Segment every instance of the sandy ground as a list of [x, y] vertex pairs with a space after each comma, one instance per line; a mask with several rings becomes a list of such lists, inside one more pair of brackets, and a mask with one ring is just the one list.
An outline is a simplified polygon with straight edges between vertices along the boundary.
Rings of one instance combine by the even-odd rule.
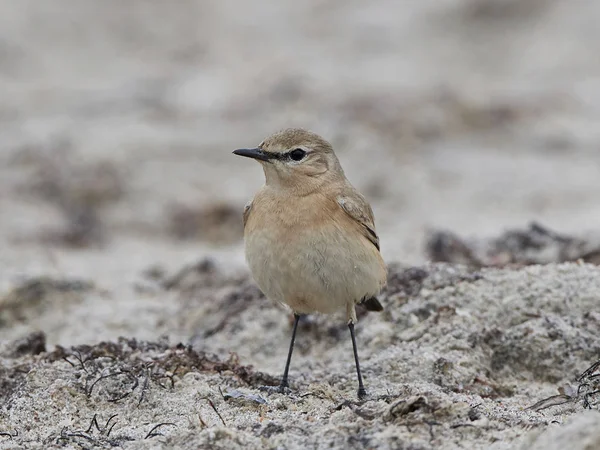
[[[158, 1], [52, 1], [0, 1], [0, 431], [0, 448], [102, 447], [152, 448], [245, 447], [290, 448], [563, 448], [565, 441], [584, 449], [599, 446], [597, 402], [586, 412], [584, 394], [575, 395], [581, 374], [600, 357], [599, 334], [600, 277], [595, 265], [569, 264], [488, 269], [428, 264], [427, 240], [433, 230], [448, 230], [481, 240], [535, 220], [558, 232], [584, 238], [596, 232], [600, 217], [600, 58], [599, 3], [588, 0], [436, 0], [352, 2], [261, 2], [180, 0], [176, 5]], [[280, 375], [291, 325], [287, 314], [264, 300], [246, 273], [241, 244], [241, 208], [263, 181], [259, 166], [231, 155], [232, 149], [256, 144], [265, 136], [285, 126], [305, 126], [331, 139], [350, 180], [371, 200], [392, 282], [382, 299], [387, 312], [361, 316], [357, 334], [371, 396], [365, 403], [355, 402], [353, 369], [347, 332], [340, 317], [311, 317], [301, 328], [292, 371], [294, 392], [288, 397], [259, 390]], [[552, 395], [567, 395], [566, 404], [536, 411], [525, 408]], [[423, 280], [407, 282], [409, 266], [424, 267]], [[537, 262], [561, 261], [550, 253]], [[87, 430], [96, 413], [98, 425]], [[189, 265], [189, 274], [174, 277]]]

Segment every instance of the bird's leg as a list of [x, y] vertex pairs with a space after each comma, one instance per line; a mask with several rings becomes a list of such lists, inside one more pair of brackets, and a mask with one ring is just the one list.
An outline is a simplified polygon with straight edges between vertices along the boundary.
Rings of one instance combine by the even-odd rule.
[[363, 382], [359, 362], [356, 342], [354, 328], [354, 323], [349, 322], [348, 327], [349, 327], [352, 341], [355, 361], [358, 380], [358, 384], [359, 384], [357, 392], [359, 399], [363, 399], [367, 394]]
[[289, 387], [288, 378], [289, 368], [293, 351], [298, 323], [301, 315], [294, 313], [294, 322], [292, 335], [289, 350], [286, 364], [284, 372], [279, 389], [281, 393], [285, 392], [285, 389]]
[[363, 399], [367, 394], [366, 390], [363, 383], [360, 367], [354, 328], [354, 323], [357, 321], [354, 303], [348, 306], [348, 326], [350, 331], [357, 374], [359, 384], [357, 393], [359, 399]]

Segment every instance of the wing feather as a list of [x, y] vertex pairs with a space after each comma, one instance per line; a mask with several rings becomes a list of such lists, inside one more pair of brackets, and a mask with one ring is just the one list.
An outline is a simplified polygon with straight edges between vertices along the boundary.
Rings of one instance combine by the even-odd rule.
[[344, 211], [354, 220], [361, 225], [363, 231], [363, 235], [380, 251], [379, 239], [375, 229], [373, 212], [369, 204], [363, 196], [355, 191], [350, 195], [341, 195], [337, 197], [337, 202]]
[[252, 206], [252, 200], [251, 200], [245, 205], [243, 213], [243, 223], [245, 229], [245, 227], [251, 212]]

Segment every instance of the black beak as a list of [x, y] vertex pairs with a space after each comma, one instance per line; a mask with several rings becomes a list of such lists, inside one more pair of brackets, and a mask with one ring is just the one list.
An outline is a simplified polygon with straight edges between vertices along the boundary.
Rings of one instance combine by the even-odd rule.
[[269, 161], [269, 155], [259, 148], [253, 148], [251, 149], [238, 149], [232, 152], [237, 155], [251, 158], [262, 161]]

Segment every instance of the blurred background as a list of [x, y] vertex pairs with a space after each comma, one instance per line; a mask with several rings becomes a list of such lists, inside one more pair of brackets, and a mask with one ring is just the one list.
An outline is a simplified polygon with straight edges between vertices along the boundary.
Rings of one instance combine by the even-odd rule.
[[[283, 127], [307, 127], [331, 140], [351, 182], [372, 201], [385, 260], [417, 265], [428, 259], [423, 247], [429, 230], [448, 229], [464, 236], [489, 236], [536, 220], [560, 232], [577, 233], [596, 228], [600, 218], [600, 3], [594, 0], [375, 0], [368, 2], [341, 0], [303, 1], [179, 0], [175, 3], [155, 0], [57, 0], [50, 2], [0, 0], [0, 287], [7, 289], [21, 278], [41, 275], [89, 278], [114, 296], [124, 298], [132, 280], [150, 269], [171, 271], [210, 254], [225, 269], [244, 270], [241, 216], [243, 206], [264, 181], [260, 165], [230, 154], [236, 148], [256, 145], [266, 136]], [[118, 302], [119, 312], [137, 314], [139, 304], [132, 300], [129, 307]]]

